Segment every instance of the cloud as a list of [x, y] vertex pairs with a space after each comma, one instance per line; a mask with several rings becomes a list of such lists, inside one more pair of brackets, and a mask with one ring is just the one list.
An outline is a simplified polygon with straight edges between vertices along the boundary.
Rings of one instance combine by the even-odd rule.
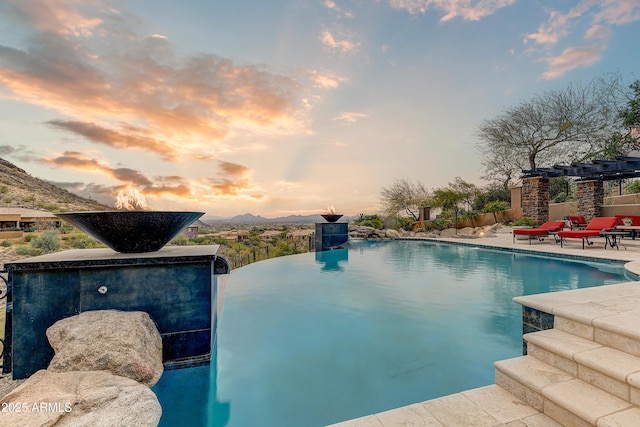
[[330, 31], [326, 30], [320, 34], [320, 40], [327, 50], [345, 55], [353, 55], [357, 53], [360, 47], [360, 43], [348, 39], [353, 36], [347, 35], [333, 35]]
[[239, 134], [293, 134], [306, 126], [300, 86], [292, 76], [276, 73], [260, 65], [242, 64], [211, 54], [185, 55], [175, 49], [168, 38], [160, 35], [144, 36], [137, 32], [144, 30], [136, 18], [113, 8], [101, 0], [39, 0], [27, 1], [11, 0], [6, 7], [16, 36], [25, 35], [23, 39], [10, 46], [0, 42], [0, 85], [14, 100], [46, 108], [64, 117], [51, 120], [48, 124], [83, 137], [94, 143], [105, 144], [117, 149], [137, 149], [160, 155], [165, 159], [178, 160], [182, 158], [209, 158], [227, 147], [229, 135]]
[[389, 3], [393, 8], [406, 10], [409, 14], [424, 14], [430, 9], [434, 9], [444, 14], [440, 19], [441, 22], [450, 21], [458, 17], [468, 21], [478, 21], [483, 18], [493, 14], [500, 9], [514, 4], [517, 0], [389, 0]]
[[350, 11], [345, 10], [336, 4], [333, 0], [327, 0], [324, 2], [324, 6], [332, 12], [335, 13], [338, 17], [343, 18], [353, 19], [355, 15]]
[[341, 83], [347, 81], [347, 78], [340, 76], [335, 73], [326, 71], [310, 70], [309, 73], [311, 79], [316, 87], [319, 87], [325, 89], [334, 89], [338, 88]]
[[[119, 185], [100, 187], [100, 193], [113, 196], [121, 189], [127, 186], [132, 186], [138, 189], [145, 195], [172, 195], [182, 197], [189, 197], [192, 192], [190, 187], [186, 184], [187, 180], [183, 178], [175, 176], [161, 177], [155, 177], [155, 182], [151, 179], [139, 171], [133, 169], [121, 167], [115, 168], [95, 158], [88, 157], [78, 152], [68, 151], [58, 156], [40, 159], [41, 162], [56, 167], [62, 167], [91, 172], [100, 173], [120, 182]], [[80, 191], [86, 193], [86, 188]], [[91, 192], [96, 192], [95, 189]]]
[[352, 112], [343, 112], [338, 115], [338, 116], [334, 117], [334, 120], [340, 121], [344, 121], [349, 123], [353, 123], [362, 118], [366, 118], [370, 116], [368, 114]]
[[139, 148], [151, 151], [162, 156], [168, 160], [174, 160], [177, 154], [173, 147], [164, 141], [160, 141], [137, 133], [145, 133], [144, 129], [126, 125], [123, 125], [120, 130], [114, 130], [105, 128], [94, 123], [60, 120], [51, 120], [46, 123], [58, 129], [66, 130], [81, 136], [92, 142], [106, 145], [116, 149]]
[[548, 63], [548, 70], [543, 73], [543, 79], [555, 79], [561, 77], [568, 72], [579, 67], [587, 67], [593, 65], [601, 59], [601, 54], [607, 46], [595, 44], [590, 46], [576, 47], [567, 48], [559, 56], [547, 58], [543, 60]]
[[612, 32], [614, 27], [640, 21], [640, 3], [636, 0], [611, 0], [604, 2], [599, 2], [591, 0], [583, 0], [564, 13], [554, 10], [549, 11], [549, 19], [538, 27], [537, 32], [526, 35], [524, 42], [532, 41], [534, 45], [548, 50], [559, 44], [580, 28], [584, 28], [582, 44], [563, 48], [561, 53], [555, 56], [547, 54], [543, 61], [548, 64], [548, 68], [543, 74], [543, 78], [548, 79], [558, 78], [570, 71], [577, 68], [591, 66], [602, 59], [602, 54], [608, 47]]
[[228, 162], [224, 161], [218, 161], [219, 168], [221, 169], [221, 173], [236, 176], [245, 174], [250, 171], [247, 167], [242, 165]]

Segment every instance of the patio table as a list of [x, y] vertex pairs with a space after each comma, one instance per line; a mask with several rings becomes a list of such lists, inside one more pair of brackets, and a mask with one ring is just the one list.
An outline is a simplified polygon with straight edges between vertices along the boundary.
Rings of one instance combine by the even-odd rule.
[[619, 251], [619, 245], [623, 246], [626, 251], [626, 245], [621, 243], [621, 238], [630, 236], [631, 231], [621, 231], [618, 229], [611, 231], [601, 231], [601, 235], [605, 237], [606, 240], [604, 248], [605, 250], [607, 247], [607, 243], [611, 248], [615, 247]]
[[616, 230], [630, 232], [632, 240], [635, 240], [636, 236], [640, 231], [640, 226], [618, 226], [617, 225]]

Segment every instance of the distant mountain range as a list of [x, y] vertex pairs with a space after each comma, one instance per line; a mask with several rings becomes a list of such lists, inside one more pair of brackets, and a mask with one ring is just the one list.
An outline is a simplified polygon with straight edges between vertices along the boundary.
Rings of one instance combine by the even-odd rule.
[[[238, 215], [228, 218], [212, 217], [210, 216], [201, 218], [201, 221], [208, 224], [231, 223], [237, 223], [241, 224], [252, 223], [309, 223], [326, 222], [319, 214], [311, 215], [291, 215], [283, 217], [271, 218], [266, 218], [259, 215], [255, 215], [248, 213], [242, 215]], [[344, 216], [338, 222], [343, 222], [348, 221], [352, 217]]]

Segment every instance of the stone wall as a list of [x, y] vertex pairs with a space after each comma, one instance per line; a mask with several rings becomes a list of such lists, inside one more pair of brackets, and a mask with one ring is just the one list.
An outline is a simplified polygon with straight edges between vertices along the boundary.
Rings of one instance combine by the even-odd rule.
[[534, 219], [539, 224], [549, 220], [549, 180], [541, 177], [535, 177], [523, 179], [522, 194], [522, 203], [523, 215]]
[[601, 209], [604, 203], [604, 190], [603, 181], [597, 180], [592, 180], [590, 181], [581, 181], [577, 182], [578, 214], [584, 216], [587, 221], [597, 216], [600, 216]]

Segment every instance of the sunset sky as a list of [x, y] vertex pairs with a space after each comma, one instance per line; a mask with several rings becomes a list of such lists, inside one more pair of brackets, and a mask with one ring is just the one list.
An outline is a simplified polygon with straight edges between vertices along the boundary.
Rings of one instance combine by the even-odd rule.
[[640, 78], [640, 0], [282, 0], [256, 1], [186, 0], [0, 0], [0, 156], [40, 178], [112, 206], [118, 190], [132, 186], [142, 192], [153, 209], [203, 211], [212, 216], [229, 216], [249, 212], [269, 217], [297, 214], [324, 213], [329, 205], [342, 214], [378, 213], [380, 189], [403, 177], [420, 182], [431, 189], [445, 185], [457, 176], [483, 186], [481, 160], [476, 149], [478, 125], [504, 109], [545, 90], [617, 72], [628, 82]]

